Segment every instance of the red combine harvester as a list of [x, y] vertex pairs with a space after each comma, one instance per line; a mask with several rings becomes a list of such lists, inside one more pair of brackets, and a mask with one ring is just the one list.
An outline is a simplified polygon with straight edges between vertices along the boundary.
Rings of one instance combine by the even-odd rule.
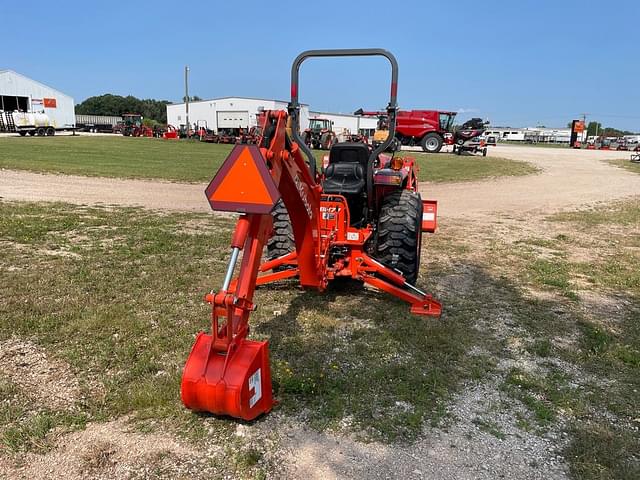
[[[395, 136], [397, 145], [415, 146], [420, 145], [426, 153], [438, 153], [445, 143], [445, 139], [451, 132], [456, 112], [428, 110], [397, 111]], [[386, 112], [366, 111], [359, 109], [353, 115], [374, 116], [379, 118], [378, 127], [373, 139], [379, 139], [378, 131], [388, 131]], [[391, 148], [395, 151], [399, 148]], [[385, 138], [383, 133], [382, 138]]]
[[[295, 277], [303, 287], [324, 291], [332, 280], [341, 278], [369, 284], [408, 303], [413, 314], [440, 316], [441, 304], [415, 286], [419, 271], [422, 232], [435, 232], [437, 208], [435, 201], [421, 199], [413, 159], [383, 155], [395, 134], [398, 67], [394, 55], [382, 49], [304, 51], [294, 60], [291, 73], [291, 100], [286, 111], [265, 111], [258, 145], [236, 145], [204, 192], [213, 210], [241, 213], [231, 241], [231, 256], [221, 290], [209, 293], [205, 298], [212, 306], [211, 332], [198, 334], [184, 369], [181, 388], [182, 401], [187, 408], [250, 420], [271, 410], [274, 404], [267, 342], [248, 340], [250, 313], [256, 308], [253, 297], [256, 286]], [[317, 171], [315, 157], [299, 134], [300, 110], [298, 91], [299, 68], [305, 59], [317, 57], [369, 56], [384, 56], [391, 64], [391, 94], [387, 111], [390, 135], [387, 142], [374, 149], [363, 143], [345, 142], [334, 145], [329, 152], [328, 164], [322, 173]], [[269, 248], [271, 259], [261, 264], [262, 251], [271, 238], [280, 240], [278, 248]], [[235, 266], [242, 251], [242, 259], [238, 276], [234, 279]]]

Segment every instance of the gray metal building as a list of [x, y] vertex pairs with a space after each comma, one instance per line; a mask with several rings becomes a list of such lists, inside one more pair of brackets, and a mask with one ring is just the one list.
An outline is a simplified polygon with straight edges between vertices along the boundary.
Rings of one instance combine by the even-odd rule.
[[0, 70], [0, 110], [7, 112], [22, 112], [45, 113], [49, 118], [52, 126], [57, 129], [72, 128], [75, 124], [75, 106], [73, 98], [61, 92], [11, 70]]

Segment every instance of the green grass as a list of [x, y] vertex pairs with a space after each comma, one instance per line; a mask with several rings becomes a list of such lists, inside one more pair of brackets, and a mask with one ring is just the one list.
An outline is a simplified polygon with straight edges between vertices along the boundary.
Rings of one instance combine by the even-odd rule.
[[558, 213], [549, 217], [550, 221], [570, 223], [582, 229], [608, 225], [616, 225], [627, 226], [640, 225], [640, 199], [638, 198], [595, 207], [593, 209]]
[[[469, 236], [447, 234], [447, 225], [426, 243], [423, 257], [429, 264], [418, 284], [436, 292], [446, 307], [441, 320], [411, 317], [405, 305], [379, 292], [351, 285], [335, 286], [323, 294], [298, 290], [292, 282], [257, 289], [258, 309], [251, 315], [252, 339], [269, 339], [274, 389], [280, 414], [319, 429], [345, 430], [363, 438], [398, 442], [417, 438], [425, 423], [439, 424], [454, 393], [496, 371], [499, 359], [529, 357], [539, 368], [509, 367], [501, 388], [528, 409], [517, 422], [524, 430], [542, 433], [563, 427], [569, 435], [565, 456], [576, 479], [638, 478], [639, 447], [637, 401], [640, 384], [640, 286], [637, 279], [640, 202], [625, 201], [591, 210], [553, 215], [538, 235], [513, 243], [480, 244]], [[139, 209], [78, 207], [62, 204], [0, 203], [0, 289], [4, 295], [0, 307], [0, 341], [16, 335], [42, 346], [50, 356], [67, 361], [82, 385], [96, 382], [104, 388], [77, 402], [72, 411], [49, 411], [25, 396], [21, 389], [0, 375], [0, 443], [13, 451], [46, 451], [51, 430], [82, 428], [85, 422], [131, 415], [140, 428], [163, 428], [202, 442], [227, 442], [238, 424], [226, 419], [194, 414], [182, 408], [179, 398], [180, 375], [195, 332], [208, 328], [210, 309], [202, 303], [202, 294], [220, 285], [227, 258], [232, 221], [201, 214], [160, 214]], [[242, 447], [229, 460], [236, 471], [263, 475], [262, 448]], [[524, 353], [509, 353], [493, 327], [508, 319]], [[504, 432], [484, 414], [473, 421], [479, 429], [502, 439]], [[609, 310], [582, 301], [585, 290], [612, 300]], [[593, 262], [572, 260], [574, 247], [595, 252]], [[526, 294], [523, 286], [560, 294], [539, 299]], [[480, 347], [482, 354], [469, 355], [471, 348]]]
[[507, 159], [494, 157], [470, 156], [461, 156], [447, 153], [435, 154], [423, 154], [412, 152], [406, 152], [406, 156], [414, 156], [420, 169], [419, 176], [420, 181], [441, 182], [470, 181], [493, 177], [529, 175], [538, 172], [536, 168], [529, 163]]
[[[168, 141], [160, 139], [116, 137], [60, 137], [49, 138], [8, 137], [0, 139], [0, 168], [22, 169], [31, 171], [96, 176], [131, 178], [152, 178], [191, 182], [206, 182], [211, 179], [231, 150], [231, 145], [208, 144], [194, 141]], [[438, 182], [475, 180], [483, 178], [510, 175], [525, 175], [537, 170], [527, 163], [491, 157], [461, 157], [449, 154], [428, 155], [406, 152], [416, 157], [421, 170], [420, 179]], [[314, 151], [319, 163], [327, 151]]]
[[565, 453], [570, 462], [573, 475], [578, 479], [619, 480], [635, 480], [640, 478], [640, 467], [637, 462], [640, 457], [640, 440], [637, 435], [628, 431], [602, 422], [592, 421], [572, 430], [572, 442]]
[[[549, 428], [562, 417], [566, 423], [570, 441], [565, 453], [573, 475], [583, 480], [640, 478], [640, 437], [638, 433], [638, 394], [640, 383], [640, 278], [638, 267], [640, 263], [640, 201], [634, 198], [582, 211], [561, 213], [548, 217], [551, 234], [545, 237], [525, 239], [515, 243], [520, 247], [506, 246], [496, 254], [513, 260], [510, 266], [530, 288], [549, 290], [571, 299], [570, 303], [562, 303], [554, 308], [558, 315], [537, 317], [534, 321], [522, 322], [529, 332], [528, 352], [537, 357], [546, 370], [533, 372], [515, 368], [506, 377], [504, 389], [529, 409], [540, 428]], [[573, 367], [570, 375], [558, 369], [551, 358], [557, 358]], [[594, 255], [588, 260], [574, 260], [571, 254], [577, 249]], [[554, 233], [559, 229], [572, 233]]]
[[[196, 332], [209, 329], [210, 309], [202, 300], [203, 294], [220, 285], [228, 256], [231, 221], [201, 214], [160, 214], [139, 209], [79, 207], [61, 204], [0, 203], [0, 240], [2, 247], [0, 286], [4, 296], [0, 306], [0, 341], [15, 335], [32, 340], [54, 357], [67, 361], [82, 383], [98, 382], [104, 389], [103, 395], [94, 394], [76, 405], [78, 416], [99, 421], [131, 414], [140, 422], [163, 422], [187, 437], [207, 438], [207, 428], [222, 435], [231, 433], [236, 426], [227, 420], [196, 415], [182, 408], [179, 395], [180, 375]], [[472, 328], [470, 312], [478, 311], [480, 300], [445, 299], [451, 307], [448, 322], [410, 315], [408, 306], [381, 293], [348, 285], [323, 294], [299, 291], [293, 282], [259, 289], [255, 299], [260, 308], [252, 316], [252, 338], [270, 340], [274, 390], [282, 412], [304, 418], [317, 429], [344, 428], [366, 438], [389, 440], [416, 438], [425, 422], [437, 421], [446, 402], [464, 381], [481, 378], [494, 363], [489, 359], [465, 354], [474, 344], [482, 343], [483, 333]], [[21, 417], [15, 409], [0, 417], [5, 446], [26, 450], [38, 445], [44, 433], [64, 422], [65, 411], [49, 413], [43, 424], [26, 403], [27, 413]], [[10, 393], [13, 388], [9, 383], [2, 388]], [[252, 454], [240, 463], [251, 463]]]
[[640, 174], [640, 163], [632, 163], [629, 158], [625, 159], [621, 159], [609, 160], [608, 163], [618, 167], [623, 168], [634, 173]]
[[0, 149], [3, 153], [0, 159], [0, 167], [36, 171], [79, 175], [132, 178], [155, 178], [191, 182], [203, 182], [211, 179], [231, 150], [231, 145], [213, 145], [199, 142], [183, 141], [178, 142], [151, 138], [68, 136], [46, 138], [32, 137], [14, 137], [0, 138]]

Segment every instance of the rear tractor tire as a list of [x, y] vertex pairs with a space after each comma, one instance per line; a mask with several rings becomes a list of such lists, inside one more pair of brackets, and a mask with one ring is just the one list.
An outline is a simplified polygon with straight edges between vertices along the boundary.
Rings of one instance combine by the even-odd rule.
[[383, 199], [378, 225], [374, 248], [374, 257], [384, 265], [390, 268], [398, 270], [402, 273], [409, 284], [414, 285], [418, 278], [420, 263], [420, 257], [422, 233], [421, 229], [423, 206], [421, 198], [418, 193], [404, 189], [390, 194]]
[[[280, 199], [273, 209], [271, 214], [273, 219], [273, 232], [267, 243], [267, 256], [269, 260], [273, 260], [289, 253], [295, 250], [295, 242], [290, 217], [282, 199]], [[273, 271], [277, 272], [287, 269], [287, 267], [278, 267]]]
[[443, 143], [443, 138], [438, 133], [432, 132], [424, 136], [421, 141], [422, 150], [428, 153], [438, 153], [442, 149]]

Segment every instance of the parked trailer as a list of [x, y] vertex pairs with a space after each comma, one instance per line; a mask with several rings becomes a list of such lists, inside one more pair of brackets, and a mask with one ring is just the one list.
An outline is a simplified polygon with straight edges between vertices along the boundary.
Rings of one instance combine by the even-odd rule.
[[28, 135], [50, 136], [55, 135], [56, 130], [49, 117], [44, 113], [10, 112], [4, 112], [0, 111], [0, 131], [13, 132], [19, 133], [22, 136]]
[[123, 122], [123, 116], [112, 116], [92, 115], [76, 114], [76, 128], [82, 131], [91, 132], [108, 133], [112, 133], [117, 125]]

